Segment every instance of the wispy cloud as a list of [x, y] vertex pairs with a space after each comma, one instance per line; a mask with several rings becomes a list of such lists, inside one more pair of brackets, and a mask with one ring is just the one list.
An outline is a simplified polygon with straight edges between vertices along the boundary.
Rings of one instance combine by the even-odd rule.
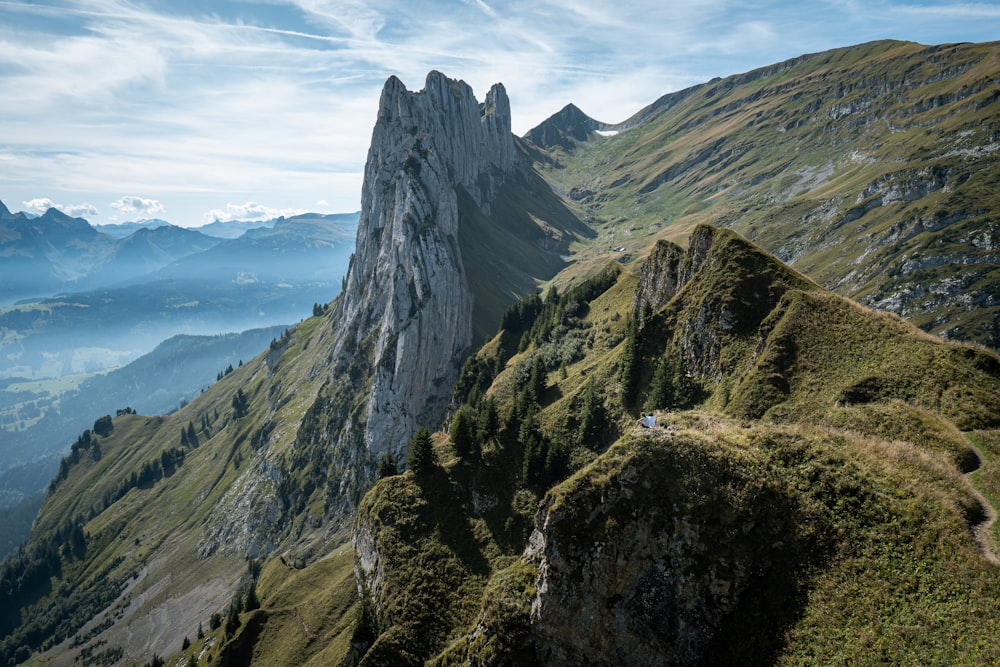
[[263, 205], [256, 202], [251, 201], [243, 204], [237, 204], [227, 203], [224, 209], [214, 209], [204, 214], [204, 222], [241, 220], [246, 221], [267, 220], [283, 216], [288, 217], [302, 214], [308, 211], [307, 209], [290, 208], [286, 209], [279, 209]]
[[[391, 73], [418, 89], [431, 68], [468, 81], [480, 96], [494, 83], [503, 81], [511, 97], [515, 131], [521, 134], [570, 101], [604, 121], [620, 121], [664, 93], [808, 52], [884, 37], [930, 42], [991, 40], [999, 33], [997, 4], [822, 0], [819, 4], [788, 1], [694, 0], [678, 3], [649, 0], [610, 4], [602, 0], [461, 0], [266, 0], [244, 3], [185, 0], [0, 0], [0, 124], [0, 157], [5, 167], [0, 199], [122, 202], [136, 192], [168, 209], [173, 222], [193, 225], [251, 203], [272, 211], [297, 211], [325, 199], [332, 210], [357, 210], [363, 166], [382, 84]], [[149, 215], [112, 206], [108, 216]]]
[[88, 203], [72, 204], [67, 205], [55, 203], [50, 198], [36, 198], [22, 203], [24, 211], [38, 215], [42, 215], [50, 209], [55, 209], [74, 217], [96, 216], [100, 213], [96, 207]]

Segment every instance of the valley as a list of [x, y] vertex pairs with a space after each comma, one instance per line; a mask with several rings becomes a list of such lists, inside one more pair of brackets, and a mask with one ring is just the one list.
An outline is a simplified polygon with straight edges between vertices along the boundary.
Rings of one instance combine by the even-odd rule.
[[[369, 151], [355, 240], [338, 296], [317, 303], [255, 353], [208, 381], [178, 410], [99, 417], [61, 458], [26, 544], [0, 564], [0, 664], [358, 665], [987, 664], [998, 662], [1000, 576], [992, 559], [999, 527], [979, 530], [1000, 499], [1000, 358], [997, 354], [997, 128], [1000, 48], [997, 43], [934, 46], [886, 40], [810, 55], [670, 93], [614, 126], [569, 106], [521, 138], [511, 133], [508, 93], [496, 83], [479, 102], [468, 84], [432, 70], [418, 92], [391, 76], [383, 87]], [[222, 349], [201, 338], [162, 345], [160, 369], [193, 343], [219, 356]], [[656, 428], [637, 427], [640, 412], [656, 414]]]

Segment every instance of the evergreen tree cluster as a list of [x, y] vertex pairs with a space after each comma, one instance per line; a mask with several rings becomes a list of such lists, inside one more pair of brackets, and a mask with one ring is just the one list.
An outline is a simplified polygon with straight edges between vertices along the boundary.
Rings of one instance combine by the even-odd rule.
[[[180, 445], [185, 448], [197, 448], [200, 444], [197, 432], [192, 421], [185, 427], [181, 427]], [[210, 438], [210, 426], [207, 419], [207, 415], [203, 415], [201, 423], [203, 433]]]
[[[475, 458], [488, 440], [500, 438], [505, 446], [515, 446], [522, 453], [521, 470], [524, 483], [543, 489], [568, 474], [570, 445], [575, 443], [597, 451], [605, 447], [612, 433], [609, 415], [599, 391], [590, 383], [578, 399], [567, 431], [558, 438], [547, 437], [536, 416], [549, 399], [549, 373], [560, 369], [565, 377], [565, 360], [544, 351], [570, 327], [580, 328], [580, 320], [587, 315], [590, 302], [611, 287], [618, 278], [621, 269], [613, 264], [604, 271], [561, 294], [555, 287], [549, 289], [543, 301], [537, 292], [519, 300], [506, 311], [501, 321], [501, 345], [496, 346], [493, 356], [473, 356], [465, 362], [456, 385], [453, 401], [460, 406], [452, 417], [450, 437], [457, 454], [463, 458]], [[528, 359], [525, 377], [514, 397], [511, 409], [505, 420], [501, 421], [494, 400], [486, 394], [495, 379], [515, 353], [528, 351], [533, 345], [536, 349]]]
[[69, 454], [61, 459], [59, 469], [49, 485], [48, 491], [50, 495], [54, 492], [59, 483], [67, 478], [71, 468], [82, 460], [85, 453], [89, 452], [93, 461], [100, 461], [103, 455], [97, 436], [108, 437], [114, 430], [113, 420], [110, 415], [105, 415], [95, 421], [93, 429], [86, 429], [71, 446], [71, 450]]
[[[110, 573], [121, 564], [123, 556], [113, 560], [85, 586], [71, 588], [63, 584], [57, 591], [52, 588], [53, 580], [61, 576], [63, 569], [85, 558], [88, 540], [83, 530], [84, 518], [76, 517], [7, 557], [0, 566], [0, 638], [0, 665], [11, 666], [24, 663], [34, 651], [46, 649], [68, 639], [88, 620], [115, 600], [121, 591], [119, 584], [110, 578]], [[43, 599], [47, 600], [44, 605], [34, 604]]]
[[[665, 351], [656, 336], [648, 333], [652, 327], [639, 325], [637, 318], [628, 319], [619, 369], [619, 379], [623, 388], [623, 401], [629, 408], [637, 408], [643, 395], [646, 409], [685, 409], [697, 401], [700, 388], [697, 382], [687, 371], [679, 353], [671, 354], [669, 344]], [[642, 322], [648, 325], [654, 317], [651, 312], [642, 317]], [[652, 375], [643, 371], [644, 365], [652, 366]], [[651, 348], [655, 351], [643, 353]]]
[[[272, 338], [269, 347], [272, 351], [280, 349], [287, 344], [291, 337], [291, 332], [287, 327], [279, 338]], [[316, 305], [314, 305], [314, 316], [316, 313]], [[240, 365], [242, 365], [241, 361]]]
[[518, 339], [518, 350], [523, 351], [531, 344], [540, 345], [545, 342], [549, 335], [558, 328], [586, 316], [591, 301], [609, 289], [617, 280], [621, 270], [616, 264], [612, 264], [602, 271], [561, 294], [555, 286], [550, 287], [543, 301], [537, 292], [518, 301], [505, 312], [501, 320], [501, 329], [509, 332]]
[[234, 418], [239, 419], [247, 415], [249, 408], [249, 402], [241, 387], [239, 388], [232, 398], [232, 405], [234, 412]]
[[102, 437], [106, 437], [110, 436], [114, 428], [113, 420], [110, 414], [105, 416], [98, 418], [93, 425], [93, 430], [94, 434]]
[[[235, 371], [235, 369], [231, 363], [224, 369], [217, 374], [217, 381], [221, 380]], [[241, 367], [243, 364], [242, 360], [239, 360], [239, 366]]]

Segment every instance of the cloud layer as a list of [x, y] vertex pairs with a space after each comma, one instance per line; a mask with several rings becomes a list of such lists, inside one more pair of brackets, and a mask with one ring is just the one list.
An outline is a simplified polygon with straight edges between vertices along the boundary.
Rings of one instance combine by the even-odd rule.
[[0, 123], [0, 159], [5, 175], [0, 200], [29, 201], [46, 198], [111, 203], [101, 209], [112, 221], [169, 212], [174, 223], [191, 225], [255, 202], [272, 211], [303, 210], [322, 198], [335, 210], [357, 210], [361, 175], [381, 86], [391, 73], [415, 89], [430, 68], [468, 81], [481, 96], [493, 82], [503, 81], [512, 100], [515, 131], [521, 134], [570, 101], [601, 120], [618, 122], [666, 92], [813, 51], [886, 37], [932, 43], [994, 39], [1000, 32], [1000, 8], [996, 4], [940, 2], [932, 4], [846, 0], [812, 3], [693, 0], [683, 3], [643, 0], [614, 4], [596, 0], [465, 0], [457, 2], [418, 0], [297, 0], [239, 3], [187, 0], [8, 0], [0, 5]]

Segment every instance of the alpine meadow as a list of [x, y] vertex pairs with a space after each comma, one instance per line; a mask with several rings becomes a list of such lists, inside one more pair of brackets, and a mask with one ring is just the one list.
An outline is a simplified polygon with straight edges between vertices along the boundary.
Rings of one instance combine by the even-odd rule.
[[1000, 665], [1000, 529], [994, 522], [1000, 496], [1000, 42], [937, 45], [882, 40], [800, 57], [666, 94], [621, 123], [605, 123], [571, 104], [519, 138], [511, 130], [511, 100], [499, 82], [478, 99], [469, 84], [433, 70], [416, 92], [393, 75], [384, 84], [367, 155], [355, 244], [338, 295], [296, 325], [273, 331], [271, 341], [172, 412], [95, 414], [64, 456], [26, 541], [0, 564], [0, 665], [382, 666], [659, 665]]

